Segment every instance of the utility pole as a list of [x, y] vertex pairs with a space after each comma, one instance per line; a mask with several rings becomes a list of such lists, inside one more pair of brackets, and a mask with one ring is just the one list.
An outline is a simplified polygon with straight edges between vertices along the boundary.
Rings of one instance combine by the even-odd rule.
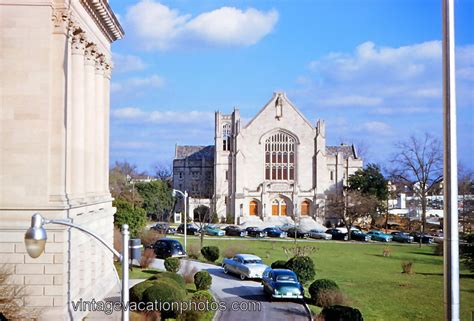
[[442, 0], [442, 11], [443, 39], [442, 43], [443, 61], [443, 114], [444, 136], [444, 238], [444, 300], [445, 320], [460, 320], [459, 311], [460, 307], [459, 294], [459, 237], [458, 224], [457, 157], [456, 114], [455, 66], [454, 10], [454, 0]]

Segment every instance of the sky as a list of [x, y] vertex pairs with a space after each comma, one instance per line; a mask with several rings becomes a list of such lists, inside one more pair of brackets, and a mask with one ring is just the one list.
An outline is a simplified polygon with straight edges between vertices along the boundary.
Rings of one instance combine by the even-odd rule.
[[[243, 121], [252, 119], [276, 91], [285, 91], [288, 97], [314, 125], [319, 118], [326, 120], [327, 144], [354, 143], [363, 153], [365, 163], [373, 162], [390, 169], [397, 142], [406, 140], [412, 135], [432, 134], [442, 140], [443, 135], [442, 76], [442, 49], [441, 0], [311, 0], [249, 1], [185, 0], [165, 1], [144, 0], [140, 1], [109, 1], [125, 32], [125, 37], [112, 45], [114, 66], [111, 88], [110, 165], [118, 161], [127, 161], [152, 174], [154, 164], [168, 165], [172, 162], [175, 145], [203, 145], [214, 144], [214, 111], [229, 113], [239, 107]], [[465, 167], [474, 169], [474, 0], [457, 0], [455, 7], [456, 72], [458, 143], [459, 162]]]

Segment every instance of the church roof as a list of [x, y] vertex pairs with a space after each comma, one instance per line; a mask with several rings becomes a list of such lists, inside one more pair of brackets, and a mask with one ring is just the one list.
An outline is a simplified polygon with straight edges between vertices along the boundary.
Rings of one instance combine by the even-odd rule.
[[344, 158], [346, 159], [350, 157], [354, 158], [358, 158], [355, 149], [353, 145], [341, 145], [337, 146], [326, 146], [326, 155], [329, 156], [334, 156], [338, 153], [342, 153]]
[[192, 146], [186, 145], [184, 146], [176, 146], [175, 159], [181, 159], [186, 158], [190, 160], [199, 160], [203, 158], [207, 160], [214, 160], [214, 145], [204, 146]]

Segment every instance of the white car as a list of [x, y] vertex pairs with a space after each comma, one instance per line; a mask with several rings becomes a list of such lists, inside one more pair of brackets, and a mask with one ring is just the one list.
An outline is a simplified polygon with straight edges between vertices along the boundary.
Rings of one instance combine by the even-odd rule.
[[263, 263], [260, 257], [250, 254], [237, 254], [231, 259], [225, 258], [222, 265], [224, 273], [233, 273], [239, 276], [243, 280], [250, 278], [262, 278], [262, 273], [269, 267]]
[[332, 235], [323, 231], [317, 230], [310, 230], [309, 233], [309, 237], [316, 239], [332, 240]]

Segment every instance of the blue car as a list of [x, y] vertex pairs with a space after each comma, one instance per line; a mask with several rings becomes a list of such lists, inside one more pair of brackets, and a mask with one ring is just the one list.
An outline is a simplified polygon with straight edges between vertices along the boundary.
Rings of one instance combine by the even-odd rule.
[[270, 300], [282, 298], [283, 299], [304, 299], [304, 289], [298, 280], [297, 276], [293, 271], [286, 269], [273, 269], [269, 268], [263, 272], [262, 281], [263, 291], [270, 296]]
[[268, 227], [263, 230], [269, 238], [270, 237], [276, 237], [283, 238], [287, 237], [287, 233], [276, 227]]
[[411, 243], [414, 241], [414, 237], [406, 233], [396, 231], [391, 233], [392, 237], [393, 235], [393, 241], [397, 242], [406, 243]]
[[380, 231], [376, 230], [372, 230], [368, 232], [367, 235], [371, 237], [371, 240], [379, 241], [384, 242], [391, 242], [392, 240], [392, 235], [386, 234]]

